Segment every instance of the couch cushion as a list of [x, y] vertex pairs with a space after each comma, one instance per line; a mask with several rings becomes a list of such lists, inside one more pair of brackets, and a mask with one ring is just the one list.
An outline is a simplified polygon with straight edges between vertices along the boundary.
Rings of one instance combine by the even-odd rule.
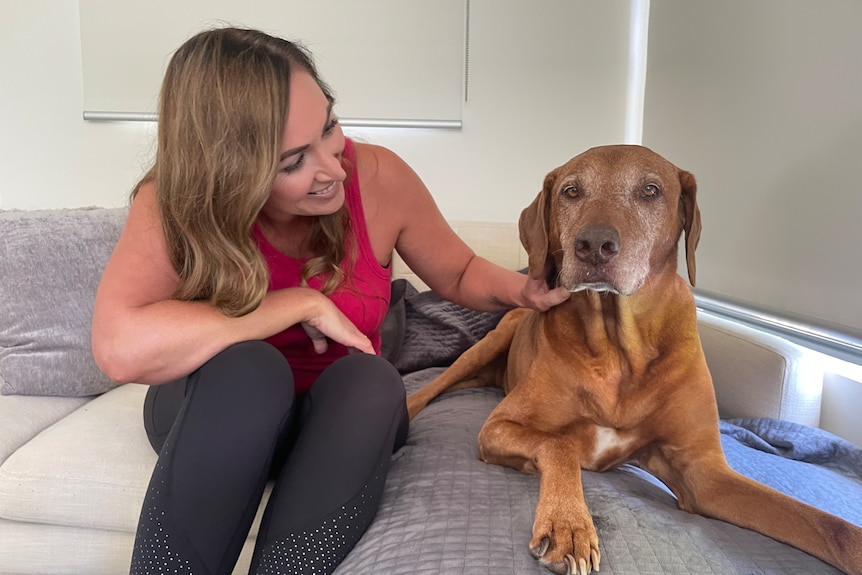
[[[142, 422], [143, 402], [148, 386], [128, 383], [87, 402], [85, 398], [2, 397], [0, 404], [49, 405], [61, 400], [87, 403], [40, 433], [10, 456], [0, 467], [0, 566], [0, 572], [36, 574], [57, 573], [118, 573], [128, 568], [131, 549], [143, 499], [157, 457], [147, 439]], [[267, 487], [235, 573], [247, 572], [263, 509], [271, 493], [271, 482]]]
[[20, 575], [113, 575], [128, 573], [134, 541], [134, 534], [82, 528], [33, 524], [8, 521], [0, 518], [0, 573]]
[[95, 366], [90, 345], [90, 329], [94, 298], [101, 274], [116, 243], [125, 220], [126, 209], [116, 208], [0, 212], [0, 358], [0, 392], [7, 394], [79, 396], [102, 393], [115, 385]]
[[15, 451], [39, 433], [60, 419], [87, 403], [92, 398], [39, 397], [7, 396], [0, 395], [0, 422], [4, 422], [0, 434], [0, 465]]
[[156, 458], [146, 436], [142, 421], [142, 407], [147, 386], [130, 384], [118, 387], [96, 398], [39, 434], [8, 457], [0, 469], [0, 517], [12, 520], [133, 532], [137, 523], [144, 495]]
[[[8, 521], [0, 518], [0, 572], [4, 575], [115, 575], [129, 572], [135, 534], [128, 532], [116, 532], [86, 528], [32, 524]], [[246, 575], [249, 571], [253, 550], [254, 540], [249, 538], [244, 546], [232, 575]]]
[[815, 427], [819, 426], [823, 379], [822, 366], [814, 356], [800, 346], [777, 336], [698, 310], [698, 324], [701, 341], [713, 381], [720, 414], [725, 418], [767, 417], [785, 420]]

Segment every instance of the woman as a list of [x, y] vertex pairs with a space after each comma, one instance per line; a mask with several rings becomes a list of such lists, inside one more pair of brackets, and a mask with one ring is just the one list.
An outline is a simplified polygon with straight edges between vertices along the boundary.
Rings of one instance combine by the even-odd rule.
[[391, 258], [394, 248], [427, 284], [448, 299], [481, 311], [520, 305], [543, 310], [564, 300], [567, 294], [477, 258], [447, 225], [418, 176], [390, 150], [345, 140], [333, 110], [334, 99], [302, 47], [257, 31], [228, 28], [201, 32], [178, 49], [169, 63], [161, 90], [157, 152], [154, 166], [136, 187], [124, 231], [106, 268], [97, 294], [93, 324], [93, 351], [100, 368], [118, 382], [150, 383], [144, 409], [146, 431], [159, 456], [146, 496], [137, 531], [131, 573], [231, 573], [269, 478], [276, 484], [263, 517], [252, 562], [252, 573], [330, 573], [359, 539], [377, 510], [392, 451], [403, 443], [407, 425], [404, 389], [397, 371], [379, 356], [381, 323], [388, 306]]

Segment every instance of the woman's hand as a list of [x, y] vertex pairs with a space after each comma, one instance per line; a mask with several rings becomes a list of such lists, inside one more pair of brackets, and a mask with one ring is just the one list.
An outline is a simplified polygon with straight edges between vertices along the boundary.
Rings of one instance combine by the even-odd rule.
[[321, 303], [314, 311], [312, 317], [301, 323], [303, 329], [311, 339], [316, 353], [320, 354], [325, 353], [328, 348], [328, 338], [350, 348], [354, 348], [363, 353], [375, 354], [375, 351], [368, 337], [363, 334], [327, 297], [321, 295]]
[[541, 312], [545, 311], [568, 300], [570, 296], [569, 291], [562, 287], [550, 289], [545, 279], [536, 279], [532, 278], [527, 275], [523, 286], [521, 290], [521, 296], [523, 300], [524, 306]]

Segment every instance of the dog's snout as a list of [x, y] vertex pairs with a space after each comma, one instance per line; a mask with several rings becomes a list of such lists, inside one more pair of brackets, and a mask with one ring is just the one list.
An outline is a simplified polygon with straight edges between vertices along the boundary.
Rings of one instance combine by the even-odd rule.
[[618, 255], [620, 248], [620, 237], [618, 232], [615, 228], [606, 226], [588, 226], [581, 230], [575, 239], [575, 251], [578, 258], [585, 263], [596, 264], [606, 264]]

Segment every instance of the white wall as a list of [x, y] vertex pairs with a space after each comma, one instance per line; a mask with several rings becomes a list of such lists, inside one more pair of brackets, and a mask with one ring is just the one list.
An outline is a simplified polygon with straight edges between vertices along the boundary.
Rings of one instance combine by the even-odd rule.
[[[628, 20], [628, 0], [545, 1], [536, 3], [508, 1], [504, 11], [499, 0], [471, 0], [471, 17], [469, 99], [463, 110], [464, 128], [460, 131], [386, 129], [351, 131], [360, 138], [391, 147], [409, 162], [429, 186], [447, 218], [513, 222], [538, 191], [546, 173], [570, 157], [591, 146], [624, 140]], [[125, 204], [128, 192], [150, 161], [155, 125], [143, 123], [98, 123], [82, 121], [83, 106], [78, 5], [77, 0], [0, 0], [0, 175], [0, 209], [26, 209]]]
[[835, 372], [827, 372], [824, 379], [820, 427], [852, 442], [862, 447], [862, 421], [860, 421], [860, 407], [862, 407], [862, 367], [845, 364], [837, 365], [830, 361], [824, 361], [825, 366]]

